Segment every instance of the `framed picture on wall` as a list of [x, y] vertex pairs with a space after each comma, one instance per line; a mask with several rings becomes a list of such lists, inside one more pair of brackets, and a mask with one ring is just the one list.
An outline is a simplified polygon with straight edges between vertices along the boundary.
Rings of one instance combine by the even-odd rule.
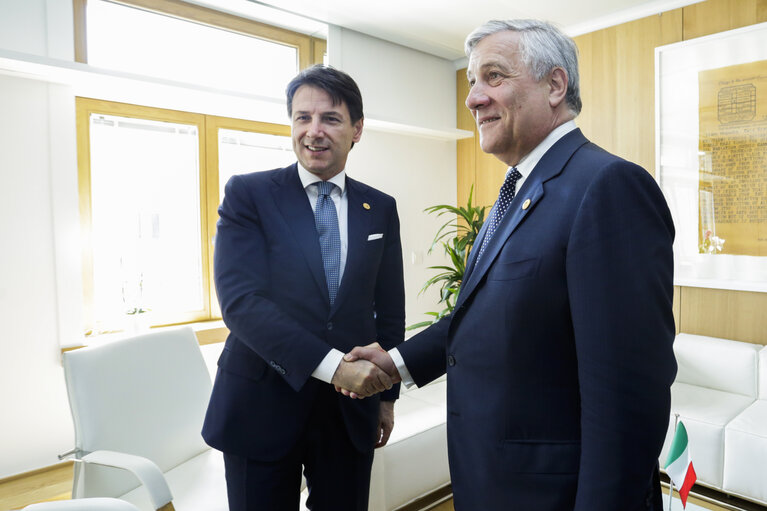
[[743, 28], [656, 48], [656, 176], [670, 207], [676, 228], [675, 251], [675, 285], [767, 292], [767, 22]]

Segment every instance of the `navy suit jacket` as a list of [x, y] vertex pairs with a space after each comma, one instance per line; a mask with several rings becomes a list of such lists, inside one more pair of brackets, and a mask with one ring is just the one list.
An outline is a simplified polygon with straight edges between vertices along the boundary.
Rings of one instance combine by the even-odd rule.
[[565, 135], [543, 157], [522, 186], [478, 263], [473, 252], [453, 314], [398, 347], [415, 382], [420, 386], [446, 372], [449, 457], [456, 509], [492, 511], [626, 511], [656, 509], [661, 489], [655, 480], [657, 461], [669, 421], [670, 387], [677, 370], [672, 348], [675, 331], [672, 314], [673, 274], [672, 244], [675, 230], [665, 201], [654, 179], [642, 168], [599, 149], [576, 130]]
[[[334, 305], [330, 305], [320, 247], [312, 210], [294, 164], [286, 168], [235, 176], [228, 182], [219, 214], [215, 247], [215, 282], [224, 322], [231, 331], [223, 350], [203, 430], [206, 443], [222, 451], [262, 461], [274, 461], [286, 455], [304, 429], [318, 388], [329, 385], [310, 376], [332, 347], [346, 353], [355, 346], [377, 341], [388, 350], [404, 339], [404, 287], [399, 222], [394, 199], [347, 176], [348, 220], [348, 250], [344, 273]], [[339, 394], [340, 407], [348, 433], [356, 448], [364, 453], [373, 449], [378, 424], [379, 398], [352, 400]], [[397, 387], [383, 394], [383, 400], [397, 399]], [[369, 239], [370, 234], [383, 234], [376, 239]]]

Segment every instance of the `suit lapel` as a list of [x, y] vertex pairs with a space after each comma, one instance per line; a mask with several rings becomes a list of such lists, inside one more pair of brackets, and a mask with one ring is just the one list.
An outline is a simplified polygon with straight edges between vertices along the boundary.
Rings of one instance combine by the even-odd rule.
[[[537, 204], [544, 196], [544, 183], [560, 174], [571, 157], [578, 148], [588, 142], [579, 129], [575, 129], [564, 136], [553, 145], [544, 155], [527, 178], [513, 200], [496, 231], [493, 237], [489, 242], [479, 262], [476, 261], [476, 256], [473, 249], [456, 305], [457, 308], [470, 296], [489, 269], [504, 245], [519, 225], [527, 216], [532, 214]], [[485, 222], [475, 242], [477, 248], [486, 232], [487, 222]]]
[[357, 182], [347, 176], [346, 181], [347, 205], [347, 254], [343, 277], [332, 309], [333, 313], [348, 296], [350, 288], [354, 286], [355, 271], [364, 264], [364, 255], [372, 210], [363, 208], [363, 203], [368, 204], [370, 200], [365, 192], [359, 187]]
[[295, 242], [299, 246], [324, 299], [329, 304], [328, 292], [321, 252], [314, 216], [305, 191], [298, 176], [297, 167], [294, 163], [293, 165], [276, 174], [272, 193], [280, 213], [284, 219]]

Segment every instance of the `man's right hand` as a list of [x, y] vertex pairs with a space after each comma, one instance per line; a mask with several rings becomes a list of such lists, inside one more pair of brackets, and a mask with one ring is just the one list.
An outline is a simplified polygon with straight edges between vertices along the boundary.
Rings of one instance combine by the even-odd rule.
[[337, 368], [331, 381], [337, 390], [346, 389], [348, 393], [344, 392], [347, 396], [353, 394], [359, 398], [368, 397], [391, 388], [393, 384], [392, 378], [383, 370], [374, 363], [364, 359], [347, 360], [346, 355]]
[[[350, 352], [344, 356], [343, 361], [348, 362], [355, 363], [363, 361], [369, 361], [386, 373], [389, 377], [392, 383], [399, 383], [401, 379], [400, 375], [390, 355], [376, 342], [363, 347], [361, 346], [356, 347]], [[336, 385], [336, 390], [347, 396], [354, 398], [368, 397], [357, 392], [353, 389], [342, 385]]]

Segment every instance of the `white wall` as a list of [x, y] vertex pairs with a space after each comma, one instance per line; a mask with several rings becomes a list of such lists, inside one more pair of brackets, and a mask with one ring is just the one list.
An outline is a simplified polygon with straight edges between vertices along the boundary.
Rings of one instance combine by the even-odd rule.
[[[60, 363], [60, 345], [70, 343], [81, 334], [82, 300], [75, 136], [74, 87], [44, 81], [0, 74], [0, 237], [3, 241], [0, 253], [0, 384], [0, 478], [58, 462], [56, 455], [70, 449], [75, 443]], [[455, 142], [366, 130], [361, 143], [354, 147], [349, 163], [349, 174], [398, 198], [405, 258], [408, 323], [423, 320], [422, 312], [436, 309], [434, 293], [428, 300], [415, 298], [422, 282], [432, 274], [424, 268], [441, 260], [438, 256], [423, 257], [439, 222], [421, 211], [436, 203], [455, 203]], [[452, 129], [455, 124], [455, 79], [451, 62], [342, 29], [335, 29], [329, 44], [342, 60], [342, 66], [362, 85], [367, 117], [436, 129]], [[67, 61], [72, 61], [72, 13], [70, 0], [0, 0], [0, 49]]]
[[[407, 324], [428, 320], [424, 312], [442, 309], [436, 305], [439, 295], [437, 288], [419, 297], [419, 292], [424, 282], [436, 272], [426, 267], [444, 263], [445, 257], [440, 253], [426, 254], [437, 229], [447, 218], [424, 214], [424, 208], [438, 204], [454, 204], [456, 196], [456, 143], [411, 135], [391, 134], [368, 130], [349, 155], [348, 174], [397, 198], [404, 255], [407, 317]], [[328, 59], [330, 64], [349, 73], [359, 85], [363, 98], [365, 114], [367, 118], [441, 130], [455, 129], [456, 120], [455, 99], [456, 95], [454, 66], [449, 61], [340, 27], [330, 27], [328, 39]]]
[[[74, 123], [74, 99], [66, 86], [0, 75], [0, 237], [3, 241], [0, 253], [0, 318], [2, 333], [0, 341], [0, 477], [54, 463], [57, 455], [73, 446], [72, 428], [60, 361], [60, 326], [79, 323], [79, 317], [63, 317], [75, 309], [58, 299], [59, 286], [75, 281], [74, 292], [79, 293], [78, 268], [69, 269], [70, 277], [62, 276], [56, 255], [56, 245], [64, 241], [55, 228], [66, 218], [56, 218], [55, 205], [76, 208], [69, 218], [77, 218], [76, 173]], [[72, 59], [71, 2], [48, 0], [0, 0], [0, 48], [57, 59]], [[68, 203], [55, 198], [56, 188], [76, 194]]]

